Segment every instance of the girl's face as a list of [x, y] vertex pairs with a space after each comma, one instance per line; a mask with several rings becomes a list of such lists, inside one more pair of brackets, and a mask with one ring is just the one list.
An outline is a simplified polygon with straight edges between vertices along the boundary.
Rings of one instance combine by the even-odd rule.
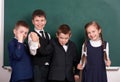
[[40, 16], [39, 18], [39, 16], [35, 16], [33, 20], [32, 21], [33, 24], [37, 30], [42, 30], [45, 26], [46, 22], [46, 18], [44, 16]]
[[70, 34], [69, 33], [67, 34], [61, 33], [58, 35], [56, 34], [57, 37], [59, 42], [62, 46], [66, 44], [69, 40], [70, 38]]
[[90, 26], [86, 28], [86, 30], [88, 38], [94, 41], [96, 41], [100, 39], [100, 37], [101, 29], [99, 29], [95, 26], [94, 25], [90, 25]]

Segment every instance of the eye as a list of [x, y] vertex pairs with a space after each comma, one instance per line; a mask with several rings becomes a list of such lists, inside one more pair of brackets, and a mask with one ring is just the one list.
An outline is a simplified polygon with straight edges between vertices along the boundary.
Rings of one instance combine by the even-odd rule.
[[29, 34], [27, 33], [29, 32], [25, 32], [25, 35]]
[[41, 22], [44, 22], [46, 20], [42, 19]]
[[65, 38], [67, 40], [70, 38], [67, 38], [69, 37]]
[[87, 32], [87, 34], [90, 34], [90, 32]]
[[39, 22], [39, 20], [34, 20], [37, 22]]
[[65, 39], [62, 37], [60, 37], [60, 39]]

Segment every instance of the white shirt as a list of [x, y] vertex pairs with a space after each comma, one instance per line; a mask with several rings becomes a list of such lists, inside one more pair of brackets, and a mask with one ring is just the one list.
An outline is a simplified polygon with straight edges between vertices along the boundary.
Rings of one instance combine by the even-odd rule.
[[63, 47], [65, 51], [66, 52], [67, 52], [68, 46], [67, 45], [63, 45]]
[[[30, 36], [30, 33], [28, 36], [28, 43], [30, 50], [31, 55], [36, 55], [39, 44], [38, 42], [33, 42]], [[45, 30], [37, 30], [35, 27], [34, 30], [41, 36], [43, 35], [39, 32], [41, 31], [45, 32], [43, 31]], [[48, 32], [49, 39], [51, 39], [50, 34]], [[45, 39], [46, 38], [45, 33], [44, 34]]]
[[[91, 46], [96, 47], [100, 47], [102, 44], [101, 40], [96, 41], [90, 40], [90, 42]], [[106, 49], [105, 50], [107, 55], [108, 61], [110, 59], [109, 56], [109, 43], [107, 41], [106, 45]], [[86, 54], [87, 50], [85, 53], [84, 48], [84, 44], [83, 43], [82, 48], [81, 59], [82, 57], [83, 55], [87, 56], [87, 52]], [[82, 61], [80, 59], [80, 63], [82, 63]], [[84, 61], [83, 68], [85, 64], [85, 63]]]

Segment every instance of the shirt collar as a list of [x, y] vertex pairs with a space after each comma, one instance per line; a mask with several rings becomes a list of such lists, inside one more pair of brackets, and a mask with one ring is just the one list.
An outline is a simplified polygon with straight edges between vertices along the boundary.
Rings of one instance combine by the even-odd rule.
[[15, 36], [14, 39], [18, 40]]
[[39, 30], [35, 28], [33, 29], [38, 33], [41, 31], [45, 32], [44, 31], [44, 29], [40, 30]]

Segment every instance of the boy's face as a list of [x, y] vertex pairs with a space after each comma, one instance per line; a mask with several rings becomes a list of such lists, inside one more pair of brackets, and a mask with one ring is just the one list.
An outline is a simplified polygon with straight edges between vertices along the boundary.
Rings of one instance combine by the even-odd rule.
[[66, 44], [69, 40], [70, 38], [70, 34], [59, 33], [61, 34], [58, 35], [56, 34], [57, 37], [59, 42], [62, 46]]
[[33, 20], [32, 21], [33, 24], [37, 30], [42, 30], [45, 26], [46, 22], [46, 18], [44, 16], [40, 16], [39, 18], [39, 16], [35, 16]]
[[19, 26], [19, 27], [14, 29], [13, 32], [14, 30], [14, 34], [17, 39], [23, 38], [23, 40], [26, 39], [27, 35], [29, 31], [29, 29], [23, 26]]

